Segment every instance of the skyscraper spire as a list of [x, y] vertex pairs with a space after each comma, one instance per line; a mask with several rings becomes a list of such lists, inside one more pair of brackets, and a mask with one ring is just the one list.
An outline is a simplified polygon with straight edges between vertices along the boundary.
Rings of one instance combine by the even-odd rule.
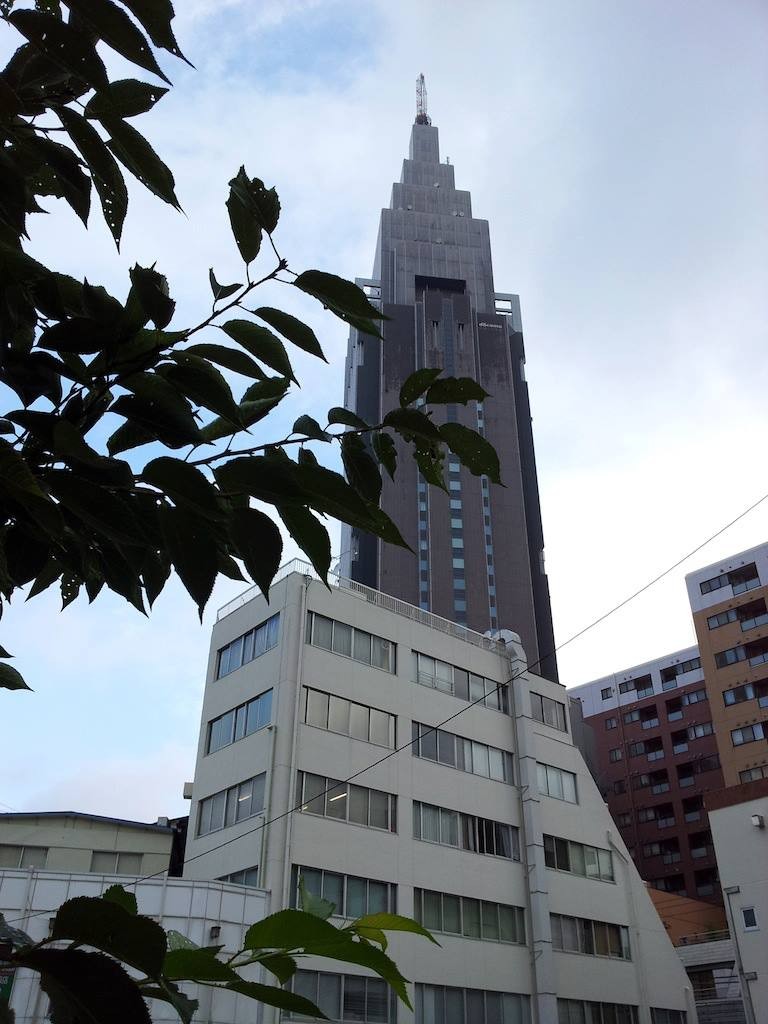
[[417, 113], [415, 120], [415, 124], [428, 125], [432, 124], [427, 112], [427, 93], [424, 74], [422, 72], [418, 77], [416, 81]]

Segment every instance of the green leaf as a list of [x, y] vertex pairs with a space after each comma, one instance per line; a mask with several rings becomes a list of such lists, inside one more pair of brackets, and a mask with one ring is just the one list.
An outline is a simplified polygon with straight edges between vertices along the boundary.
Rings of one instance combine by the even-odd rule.
[[270, 234], [276, 229], [280, 212], [280, 204], [275, 188], [267, 189], [263, 182], [257, 178], [249, 179], [242, 165], [236, 176], [230, 182], [231, 194], [238, 198], [243, 206], [253, 217], [258, 225], [265, 231]]
[[317, 421], [308, 415], [302, 415], [295, 421], [292, 429], [292, 433], [302, 435], [316, 440], [330, 443], [330, 439], [327, 433], [322, 429]]
[[125, 422], [107, 439], [107, 447], [109, 454], [113, 456], [119, 453], [157, 440], [156, 434], [134, 423]]
[[185, 935], [173, 929], [169, 929], [166, 934], [167, 940], [168, 950], [189, 949], [198, 949], [200, 947]]
[[149, 111], [162, 96], [169, 92], [166, 88], [133, 79], [124, 79], [109, 83], [107, 87], [94, 94], [85, 106], [84, 114], [86, 118], [95, 119], [114, 117], [125, 118], [136, 116]]
[[415, 437], [438, 442], [442, 440], [441, 435], [437, 427], [430, 418], [423, 413], [411, 408], [399, 408], [387, 413], [383, 421], [384, 425], [391, 427], [403, 436], [406, 441]]
[[152, 268], [144, 268], [136, 264], [129, 272], [133, 292], [144, 310], [159, 331], [167, 327], [173, 315], [175, 308], [175, 302], [170, 298], [167, 278]]
[[158, 370], [170, 382], [197, 404], [227, 419], [236, 426], [241, 426], [240, 410], [224, 377], [209, 361], [185, 350], [171, 353], [171, 358], [176, 365], [166, 364]]
[[382, 488], [382, 478], [377, 464], [370, 454], [364, 441], [357, 434], [347, 433], [341, 437], [341, 452], [345, 473], [350, 484], [367, 501], [378, 504]]
[[105, 67], [88, 35], [57, 17], [30, 10], [14, 10], [6, 19], [41, 53], [46, 55], [58, 65], [97, 89], [106, 87], [108, 81]]
[[370, 303], [363, 290], [351, 282], [332, 274], [316, 270], [308, 270], [299, 275], [293, 283], [296, 287], [319, 300], [327, 307], [339, 315], [344, 314], [374, 320], [384, 319], [382, 313]]
[[56, 469], [46, 471], [46, 482], [63, 507], [77, 520], [83, 522], [114, 543], [144, 545], [146, 538], [128, 503], [120, 496], [102, 485], [95, 484], [69, 470]]
[[235, 293], [238, 289], [242, 287], [242, 284], [238, 283], [227, 285], [221, 285], [216, 279], [213, 268], [209, 268], [209, 279], [214, 299], [214, 302], [224, 299]]
[[282, 954], [275, 953], [273, 954], [268, 954], [260, 958], [258, 962], [277, 977], [281, 984], [285, 984], [294, 975], [297, 968], [296, 960], [289, 956]]
[[[278, 405], [285, 395], [289, 385], [289, 380], [282, 378], [268, 378], [254, 384], [246, 391], [246, 395], [239, 405], [240, 418], [244, 427], [248, 428], [265, 417]], [[231, 421], [218, 418], [202, 428], [201, 433], [205, 441], [213, 441], [231, 435], [233, 431]], [[249, 395], [256, 396], [248, 399]]]
[[290, 535], [309, 558], [321, 580], [327, 584], [327, 575], [332, 559], [330, 538], [326, 529], [318, 519], [305, 507], [290, 505], [277, 505], [278, 512]]
[[31, 693], [31, 689], [17, 670], [11, 666], [0, 662], [0, 688], [4, 688], [10, 690], [29, 690]]
[[5, 441], [0, 438], [0, 493], [21, 506], [31, 518], [49, 534], [58, 535], [62, 528], [61, 513], [47, 495], [43, 492], [24, 459]]
[[184, 586], [197, 605], [201, 621], [203, 611], [212, 591], [218, 572], [218, 555], [216, 545], [211, 535], [210, 526], [205, 520], [192, 515], [184, 508], [163, 506], [160, 510], [160, 517], [166, 548], [172, 563]]
[[274, 1006], [293, 1014], [299, 1014], [312, 1019], [329, 1020], [312, 1002], [302, 996], [283, 989], [241, 979], [241, 980], [225, 985], [227, 989], [252, 998], [265, 1005]]
[[[62, 196], [85, 225], [87, 225], [90, 203], [90, 193], [91, 181], [82, 171], [79, 158], [67, 147], [46, 138], [36, 138], [34, 142], [34, 148], [40, 155], [48, 172], [54, 175]], [[29, 148], [33, 143], [26, 143]]]
[[57, 911], [51, 931], [51, 938], [64, 939], [93, 947], [107, 953], [156, 979], [161, 973], [166, 952], [166, 938], [163, 928], [150, 918], [134, 914], [121, 903], [105, 899], [80, 896], [66, 901]]
[[426, 449], [417, 447], [413, 453], [421, 474], [427, 483], [438, 487], [447, 492], [443, 470], [443, 455], [441, 450], [437, 445]]
[[149, 557], [143, 566], [141, 576], [148, 604], [151, 608], [164, 587], [170, 575], [171, 565], [165, 551], [159, 552], [151, 551]]
[[182, 351], [214, 362], [244, 376], [258, 380], [263, 380], [265, 376], [264, 372], [251, 357], [237, 349], [210, 343], [199, 343], [183, 350]]
[[107, 956], [78, 949], [41, 948], [27, 951], [16, 962], [41, 974], [40, 985], [51, 1001], [51, 1020], [56, 1024], [151, 1024], [148, 1009], [135, 982], [119, 964]]
[[[247, 265], [253, 261], [260, 251], [262, 235], [262, 228], [254, 212], [235, 187], [236, 179], [231, 179], [230, 184], [230, 191], [226, 204], [233, 236], [242, 258]], [[239, 174], [244, 174], [244, 170], [241, 166]]]
[[334, 407], [328, 411], [328, 421], [329, 425], [336, 424], [342, 424], [357, 429], [366, 429], [369, 425], [362, 419], [354, 413], [342, 407]]
[[128, 8], [142, 25], [155, 45], [166, 50], [192, 66], [180, 50], [176, 41], [171, 25], [174, 15], [174, 10], [171, 0], [122, 0], [124, 6]]
[[13, 434], [15, 435], [15, 429], [12, 423], [6, 419], [0, 419], [0, 434], [8, 435]]
[[142, 480], [156, 487], [171, 498], [175, 504], [185, 505], [198, 515], [215, 520], [221, 520], [224, 516], [218, 500], [216, 489], [198, 468], [179, 459], [163, 456], [150, 461], [141, 473]]
[[412, 1008], [407, 992], [405, 979], [394, 962], [381, 950], [367, 943], [349, 940], [346, 933], [337, 931], [338, 941], [329, 943], [309, 941], [304, 944], [306, 954], [322, 956], [344, 963], [352, 963], [372, 970], [387, 982], [406, 1006]]
[[176, 209], [182, 210], [174, 191], [175, 182], [171, 171], [155, 152], [145, 138], [126, 122], [118, 118], [109, 117], [102, 120], [110, 135], [107, 145], [118, 160], [151, 192]]
[[351, 930], [356, 931], [361, 928], [371, 928], [389, 932], [390, 931], [408, 932], [420, 935], [427, 938], [436, 945], [440, 945], [430, 932], [414, 920], [400, 915], [384, 912], [367, 915], [356, 920], [349, 926]]
[[380, 462], [385, 468], [391, 479], [394, 479], [397, 462], [397, 456], [396, 447], [393, 439], [389, 434], [382, 432], [375, 432], [371, 438], [373, 450]]
[[246, 320], [235, 319], [218, 326], [230, 337], [248, 351], [251, 355], [283, 376], [296, 381], [285, 347], [278, 338], [265, 328]]
[[170, 385], [156, 374], [143, 373], [130, 376], [122, 383], [134, 394], [119, 397], [111, 406], [110, 411], [123, 416], [129, 421], [150, 432], [170, 447], [178, 448], [188, 444], [199, 445], [203, 439], [188, 402]]
[[444, 423], [439, 429], [442, 438], [450, 449], [475, 476], [486, 474], [493, 483], [501, 484], [498, 455], [492, 445], [476, 432], [458, 423]]
[[141, 991], [144, 998], [152, 998], [166, 1002], [174, 1008], [183, 1024], [190, 1024], [199, 1006], [198, 1000], [190, 998], [180, 991], [178, 987], [168, 980], [162, 979], [158, 985], [142, 985]]
[[54, 324], [43, 331], [38, 341], [41, 347], [61, 352], [70, 352], [78, 354], [89, 354], [98, 352], [115, 341], [115, 330], [110, 326], [105, 326], [87, 317], [76, 316]]
[[334, 943], [340, 940], [341, 933], [331, 924], [311, 914], [299, 910], [285, 909], [266, 917], [249, 927], [243, 941], [243, 949], [258, 951], [271, 949], [286, 950], [296, 950], [303, 949], [310, 943]]
[[254, 315], [265, 321], [285, 338], [303, 350], [322, 359], [327, 362], [314, 331], [300, 320], [280, 310], [269, 307], [261, 307], [253, 311]]
[[124, 180], [117, 163], [98, 133], [79, 113], [68, 107], [57, 107], [57, 115], [77, 148], [88, 165], [94, 186], [99, 197], [105, 221], [118, 247], [127, 210], [128, 197]]
[[307, 890], [305, 882], [304, 875], [299, 875], [299, 901], [300, 909], [324, 920], [326, 920], [332, 916], [335, 909], [334, 903], [322, 897]]
[[230, 535], [236, 549], [235, 555], [242, 560], [250, 576], [259, 587], [267, 600], [270, 587], [280, 565], [283, 544], [279, 529], [271, 519], [263, 513], [253, 508], [233, 508], [229, 522]]
[[125, 13], [110, 0], [65, 0], [71, 11], [75, 12], [95, 31], [98, 36], [114, 50], [131, 62], [170, 83], [158, 65], [153, 53], [144, 36]]
[[428, 388], [426, 395], [426, 404], [433, 404], [460, 403], [465, 405], [471, 400], [482, 401], [489, 396], [487, 391], [471, 378], [455, 378], [449, 377], [438, 380]]
[[115, 884], [108, 887], [102, 895], [102, 899], [115, 903], [128, 913], [133, 916], [138, 914], [137, 900], [134, 894], [128, 892], [122, 885]]
[[206, 982], [230, 982], [238, 980], [238, 976], [234, 970], [218, 959], [211, 950], [202, 948], [178, 948], [167, 951], [163, 967], [163, 976], [173, 981], [186, 980]]
[[441, 369], [424, 368], [416, 371], [407, 378], [400, 389], [399, 400], [401, 407], [407, 407], [424, 393], [433, 381], [439, 376], [442, 371]]
[[13, 655], [6, 651], [6, 649], [0, 645], [0, 659], [6, 659], [13, 658]]

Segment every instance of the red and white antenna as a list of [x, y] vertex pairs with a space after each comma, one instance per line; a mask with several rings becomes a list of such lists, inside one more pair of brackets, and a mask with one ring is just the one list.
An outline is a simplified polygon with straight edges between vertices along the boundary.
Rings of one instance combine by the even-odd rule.
[[430, 125], [431, 121], [427, 113], [427, 92], [424, 75], [422, 72], [418, 77], [416, 81], [417, 114], [414, 123], [424, 125]]

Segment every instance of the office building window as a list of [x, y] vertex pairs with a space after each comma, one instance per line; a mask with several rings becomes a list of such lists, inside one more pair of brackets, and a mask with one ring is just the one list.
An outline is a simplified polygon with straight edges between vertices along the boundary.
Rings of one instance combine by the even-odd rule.
[[632, 822], [632, 816], [630, 812], [622, 812], [624, 813], [617, 814], [615, 818], [616, 822], [619, 827], [628, 827]]
[[744, 929], [746, 931], [751, 931], [758, 930], [758, 922], [755, 907], [742, 907], [741, 912]]
[[688, 739], [691, 740], [704, 737], [713, 734], [713, 726], [711, 722], [704, 722], [689, 727], [687, 731]]
[[708, 617], [707, 620], [708, 628], [711, 630], [737, 620], [738, 614], [736, 608], [732, 608], [725, 611]]
[[490, 941], [517, 944], [526, 944], [524, 908], [416, 888], [414, 892], [414, 918], [428, 930]]
[[703, 595], [730, 585], [733, 589], [733, 594], [736, 595], [754, 589], [760, 585], [755, 563], [751, 563], [738, 569], [723, 573], [700, 583], [700, 590]]
[[248, 887], [258, 887], [259, 883], [258, 876], [258, 865], [244, 869], [219, 877], [221, 881]]
[[731, 731], [732, 743], [734, 747], [753, 742], [765, 739], [765, 729], [763, 723], [756, 723], [756, 724], [745, 726]]
[[640, 711], [636, 709], [631, 711], [624, 714], [624, 720], [625, 724], [631, 724], [640, 720]]
[[415, 1024], [531, 1024], [529, 996], [476, 989], [465, 989], [416, 983], [415, 988]]
[[422, 685], [442, 690], [463, 700], [480, 703], [487, 707], [508, 713], [508, 699], [506, 683], [498, 683], [426, 655], [414, 651], [413, 669], [414, 681]]
[[553, 949], [565, 952], [575, 952], [593, 956], [601, 956], [619, 959], [631, 960], [629, 937], [629, 931], [627, 927], [606, 922], [554, 914], [550, 914], [550, 919]]
[[510, 784], [514, 784], [513, 757], [509, 752], [413, 721], [412, 726], [412, 752], [415, 756], [434, 761], [470, 773]]
[[133, 852], [97, 851], [92, 851], [90, 871], [94, 873], [111, 874], [137, 875], [141, 873], [142, 854]]
[[612, 863], [612, 855], [610, 851], [544, 834], [544, 842], [545, 862], [547, 867], [609, 882], [615, 881]]
[[550, 797], [572, 803], [577, 803], [576, 776], [575, 774], [544, 763], [537, 763], [539, 793]]
[[297, 772], [297, 803], [304, 812], [393, 832], [397, 832], [396, 817], [397, 798], [393, 794], [335, 780], [310, 773]]
[[262, 728], [270, 723], [273, 692], [271, 688], [248, 702], [237, 707], [210, 721], [208, 725], [206, 748], [206, 754], [212, 753]]
[[313, 612], [307, 612], [307, 642], [313, 645], [394, 674], [396, 670], [396, 646], [393, 642], [365, 631], [331, 619]]
[[617, 717], [609, 717], [605, 719], [605, 729], [609, 730], [617, 728], [618, 722]]
[[621, 748], [612, 748], [609, 752], [609, 762], [617, 762], [623, 759], [623, 752]]
[[436, 843], [471, 852], [515, 860], [520, 860], [519, 841], [519, 831], [516, 827], [503, 823], [413, 800], [413, 831], [415, 839]]
[[656, 1008], [651, 1008], [651, 1014], [652, 1024], [686, 1024], [687, 1018], [686, 1011], [674, 1009]]
[[[298, 969], [289, 983], [291, 991], [311, 1001], [332, 1021], [353, 1021], [365, 1024], [394, 1024], [396, 1018], [395, 1001], [396, 997], [383, 980], [356, 975], [343, 975]], [[283, 1013], [283, 1019], [297, 1021], [313, 1021], [319, 1019], [289, 1011]]]
[[534, 719], [562, 731], [567, 731], [565, 704], [531, 691], [531, 698], [532, 712]]
[[624, 681], [619, 684], [619, 693], [622, 694], [635, 690], [635, 680], [630, 680], [628, 681]]
[[622, 780], [616, 780], [613, 784], [613, 791], [615, 795], [619, 795], [624, 794], [627, 790], [626, 780], [620, 779]]
[[395, 716], [371, 707], [309, 687], [304, 687], [301, 706], [302, 720], [306, 724], [393, 749], [396, 741]]
[[266, 772], [228, 788], [201, 800], [198, 807], [198, 816], [197, 835], [201, 836], [213, 832], [262, 813], [264, 806], [264, 795]]
[[0, 868], [23, 869], [45, 869], [47, 860], [48, 848], [43, 847], [0, 844]]
[[741, 771], [739, 774], [741, 784], [759, 780], [764, 778], [768, 778], [768, 764]]
[[258, 626], [229, 643], [218, 651], [216, 674], [217, 679], [229, 674], [277, 645], [279, 638], [279, 613], [274, 615]]
[[333, 904], [335, 915], [347, 918], [356, 918], [375, 913], [396, 913], [396, 884], [362, 877], [349, 875], [303, 866], [294, 865], [292, 871], [291, 906], [295, 908], [300, 905], [300, 882], [303, 878], [305, 890], [314, 896], [324, 899]]
[[639, 1024], [638, 1009], [635, 1005], [597, 1002], [557, 998], [558, 1024]]
[[604, 700], [610, 699], [613, 693], [612, 687], [607, 687], [602, 689], [601, 690], [601, 699]]

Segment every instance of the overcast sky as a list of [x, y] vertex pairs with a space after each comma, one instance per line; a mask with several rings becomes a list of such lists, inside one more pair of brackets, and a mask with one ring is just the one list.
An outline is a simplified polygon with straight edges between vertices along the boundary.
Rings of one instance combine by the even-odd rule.
[[[65, 209], [34, 221], [31, 253], [124, 294], [129, 265], [157, 263], [170, 279], [181, 326], [203, 319], [209, 305], [208, 266], [225, 282], [241, 279], [224, 207], [228, 180], [240, 165], [277, 187], [284, 207], [277, 243], [295, 270], [316, 267], [351, 277], [370, 275], [379, 213], [407, 152], [417, 73], [426, 74], [430, 115], [440, 130], [441, 152], [455, 164], [457, 187], [471, 190], [475, 215], [490, 220], [496, 289], [521, 295], [555, 632], [560, 644], [768, 492], [763, 452], [768, 431], [766, 320], [768, 238], [768, 8], [762, 0], [477, 0], [473, 3], [183, 0], [176, 35], [197, 70], [164, 62], [176, 87], [139, 125], [174, 169], [185, 217], [135, 188], [120, 257], [96, 214], [87, 233]], [[2, 695], [2, 809], [72, 809], [147, 819], [185, 812], [181, 784], [192, 777], [210, 627], [216, 607], [240, 589], [229, 583], [216, 589], [204, 624], [175, 580], [147, 620], [111, 594], [60, 612], [56, 592], [11, 607], [0, 625], [0, 641], [13, 652], [36, 693]], [[559, 654], [561, 679], [571, 686], [693, 643], [684, 573], [768, 539], [768, 501], [670, 577]], [[330, 364], [297, 358], [298, 375], [313, 381], [280, 417], [266, 421], [272, 437], [302, 411], [318, 415], [340, 401], [346, 335], [341, 325], [283, 288], [262, 297], [309, 318], [322, 338]]]

